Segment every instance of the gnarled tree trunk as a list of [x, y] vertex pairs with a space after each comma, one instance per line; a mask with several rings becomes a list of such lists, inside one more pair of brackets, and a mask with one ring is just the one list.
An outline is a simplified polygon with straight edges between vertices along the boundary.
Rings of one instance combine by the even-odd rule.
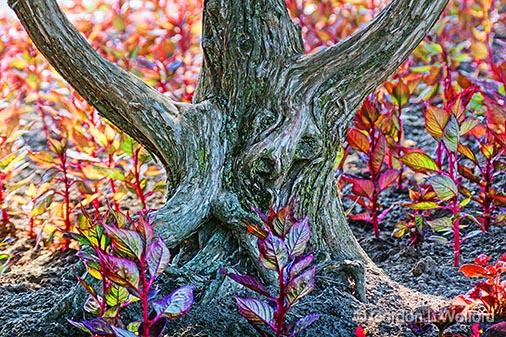
[[[191, 237], [199, 237], [200, 249], [186, 265], [185, 270], [214, 277], [218, 266], [254, 253], [254, 246], [243, 230], [244, 221], [257, 221], [249, 206], [254, 203], [264, 209], [271, 204], [281, 206], [295, 198], [298, 215], [310, 216], [313, 233], [312, 246], [322, 261], [340, 264], [354, 277], [357, 298], [364, 299], [364, 270], [377, 270], [357, 242], [346, 222], [337, 193], [334, 179], [336, 158], [339, 146], [361, 102], [402, 63], [423, 38], [442, 12], [448, 0], [394, 0], [365, 28], [343, 42], [310, 55], [304, 55], [300, 29], [291, 21], [284, 0], [204, 0], [203, 36], [204, 64], [193, 104], [179, 104], [160, 94], [137, 78], [100, 57], [67, 20], [59, 9], [55, 0], [8, 0], [37, 47], [70, 84], [106, 118], [141, 143], [161, 161], [171, 173], [170, 182], [174, 191], [163, 208], [153, 213], [157, 229], [171, 247]], [[247, 254], [229, 254], [237, 249]]]

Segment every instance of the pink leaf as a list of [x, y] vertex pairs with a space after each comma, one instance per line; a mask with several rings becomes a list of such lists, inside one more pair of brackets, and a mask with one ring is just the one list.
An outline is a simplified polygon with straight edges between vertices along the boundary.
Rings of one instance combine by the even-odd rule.
[[378, 183], [380, 191], [381, 191], [391, 186], [399, 177], [399, 171], [394, 169], [390, 169], [386, 171], [380, 176]]

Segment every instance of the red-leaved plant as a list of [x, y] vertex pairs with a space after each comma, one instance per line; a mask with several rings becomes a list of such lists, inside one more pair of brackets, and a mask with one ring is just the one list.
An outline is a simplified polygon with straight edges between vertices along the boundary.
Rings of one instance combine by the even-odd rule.
[[[71, 324], [94, 336], [143, 337], [157, 337], [162, 335], [168, 320], [181, 317], [189, 311], [193, 303], [193, 286], [180, 287], [167, 296], [158, 299], [158, 290], [155, 286], [156, 279], [169, 265], [171, 258], [169, 250], [161, 238], [154, 235], [152, 225], [141, 212], [135, 220], [113, 211], [106, 216], [95, 220], [86, 214], [80, 216], [78, 235], [74, 235], [81, 245], [78, 255], [85, 265], [89, 274], [101, 283], [99, 292], [83, 278], [78, 279], [89, 295], [84, 311], [94, 314], [97, 318], [77, 322], [69, 320]], [[127, 325], [120, 318], [121, 311], [135, 302], [140, 302], [142, 317], [140, 321], [132, 322]]]
[[406, 154], [399, 159], [415, 172], [429, 174], [427, 181], [432, 187], [436, 197], [434, 201], [422, 203], [423, 210], [440, 209], [447, 209], [452, 215], [443, 217], [437, 220], [439, 227], [451, 228], [453, 232], [454, 250], [454, 265], [458, 266], [460, 262], [461, 239], [460, 230], [462, 218], [469, 215], [463, 213], [462, 208], [471, 200], [470, 196], [463, 200], [459, 199], [462, 183], [458, 170], [459, 154], [472, 152], [460, 139], [478, 125], [478, 120], [466, 116], [466, 107], [476, 90], [474, 86], [456, 95], [443, 109], [431, 106], [427, 107], [425, 113], [425, 124], [427, 132], [438, 142], [435, 161], [423, 151], [416, 149], [404, 149]]
[[459, 151], [468, 161], [471, 165], [467, 165], [461, 162], [458, 167], [460, 175], [479, 187], [479, 192], [476, 196], [470, 191], [465, 190], [463, 191], [482, 207], [481, 215], [477, 217], [480, 228], [484, 231], [488, 231], [493, 224], [501, 222], [503, 220], [494, 213], [498, 207], [506, 207], [506, 195], [496, 188], [495, 183], [498, 175], [504, 172], [505, 168], [506, 138], [506, 111], [502, 108], [494, 103], [485, 94], [485, 99], [490, 107], [487, 110], [485, 124], [478, 127], [469, 133], [470, 137], [475, 139], [480, 151], [476, 153], [463, 146]]
[[404, 206], [410, 208], [413, 212], [407, 215], [409, 219], [398, 222], [396, 225], [392, 235], [396, 238], [401, 238], [408, 235], [409, 237], [408, 244], [412, 246], [416, 246], [422, 243], [425, 238], [425, 233], [426, 223], [425, 219], [429, 214], [430, 211], [434, 206], [437, 196], [431, 185], [423, 184], [421, 185], [417, 185], [416, 188], [409, 189], [409, 194], [410, 202], [402, 204]]
[[7, 110], [2, 110], [0, 106], [0, 200], [0, 238], [15, 234], [15, 229], [11, 221], [12, 214], [15, 210], [12, 206], [12, 201], [14, 193], [22, 188], [27, 183], [26, 179], [15, 182], [14, 178], [19, 175], [21, 171], [26, 165], [26, 151], [24, 150], [22, 141], [20, 141], [23, 131], [19, 126], [19, 115]]
[[463, 295], [458, 297], [470, 307], [482, 306], [486, 309], [487, 313], [497, 320], [506, 319], [506, 282], [501, 275], [506, 274], [506, 253], [494, 263], [490, 263], [492, 257], [482, 254], [475, 259], [473, 263], [462, 265], [460, 271], [466, 276], [472, 278], [482, 278], [486, 281], [481, 281], [476, 283], [473, 289]]
[[[248, 231], [257, 237], [260, 263], [266, 268], [276, 273], [278, 282], [278, 291], [276, 295], [271, 294], [263, 284], [255, 277], [242, 275], [222, 270], [231, 279], [267, 298], [268, 303], [254, 298], [236, 298], [238, 308], [241, 315], [246, 318], [253, 327], [261, 336], [294, 337], [311, 325], [319, 318], [319, 314], [310, 314], [301, 318], [293, 324], [287, 324], [286, 317], [288, 312], [296, 302], [314, 290], [316, 268], [312, 266], [314, 261], [314, 255], [305, 253], [310, 240], [311, 230], [308, 218], [296, 219], [290, 205], [277, 211], [270, 209], [269, 215], [257, 211], [263, 223], [263, 227], [248, 224]], [[273, 333], [267, 332], [264, 327], [269, 328]]]
[[342, 175], [342, 181], [352, 184], [352, 194], [346, 196], [364, 208], [365, 212], [349, 215], [352, 220], [364, 221], [372, 224], [375, 236], [379, 238], [380, 232], [379, 225], [382, 220], [392, 208], [383, 209], [379, 201], [380, 194], [395, 183], [399, 177], [399, 171], [394, 169], [385, 169], [384, 165], [388, 147], [387, 140], [380, 126], [384, 117], [380, 112], [379, 108], [370, 100], [367, 100], [357, 115], [355, 121], [355, 126], [349, 130], [347, 138], [348, 145], [359, 153], [362, 157], [367, 166], [367, 176], [363, 178], [346, 174]]

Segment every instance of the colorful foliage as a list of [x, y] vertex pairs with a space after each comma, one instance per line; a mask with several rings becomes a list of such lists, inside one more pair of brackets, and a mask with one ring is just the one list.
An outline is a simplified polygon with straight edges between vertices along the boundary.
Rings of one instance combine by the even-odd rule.
[[460, 296], [459, 299], [470, 307], [474, 307], [479, 305], [484, 307], [487, 313], [498, 320], [506, 319], [506, 281], [501, 274], [506, 274], [506, 253], [494, 263], [490, 263], [492, 257], [482, 254], [475, 259], [473, 263], [462, 265], [460, 270], [466, 277], [475, 278], [481, 278], [486, 280], [476, 283], [475, 287], [464, 295]]
[[[97, 318], [77, 322], [69, 320], [71, 324], [94, 336], [151, 337], [161, 336], [168, 321], [184, 316], [190, 309], [193, 303], [193, 287], [189, 286], [180, 287], [168, 295], [160, 298], [155, 283], [158, 276], [162, 274], [169, 265], [171, 258], [169, 250], [161, 238], [154, 235], [150, 222], [141, 214], [134, 220], [112, 210], [109, 214], [95, 218], [87, 214], [81, 214], [78, 229], [79, 234], [74, 236], [79, 241], [81, 248], [78, 255], [85, 265], [89, 275], [101, 283], [99, 292], [84, 278], [77, 278], [89, 295], [88, 299], [84, 307], [85, 311]], [[140, 321], [124, 323], [120, 316], [122, 311], [134, 303], [139, 303], [142, 314]]]
[[[260, 295], [266, 298], [267, 302], [252, 298], [236, 298], [239, 312], [254, 328], [262, 336], [291, 337], [296, 336], [320, 318], [318, 314], [310, 314], [303, 317], [292, 324], [286, 322], [288, 313], [294, 304], [314, 290], [316, 269], [313, 265], [314, 255], [305, 253], [310, 240], [311, 230], [308, 218], [296, 219], [293, 214], [292, 207], [288, 206], [277, 211], [270, 209], [269, 215], [258, 212], [264, 226], [248, 225], [248, 231], [256, 237], [259, 253], [259, 260], [262, 266], [277, 274], [278, 295], [271, 294], [263, 284], [255, 277], [242, 275], [222, 270], [229, 278]], [[264, 330], [265, 326], [274, 333], [274, 335]]]
[[395, 183], [399, 178], [400, 174], [399, 170], [388, 168], [386, 162], [388, 146], [387, 139], [381, 128], [381, 124], [385, 117], [380, 111], [381, 110], [370, 101], [368, 99], [357, 115], [355, 122], [355, 127], [349, 130], [347, 138], [348, 145], [354, 150], [358, 152], [367, 166], [367, 178], [361, 178], [347, 173], [342, 176], [343, 181], [352, 185], [352, 193], [346, 197], [363, 207], [366, 212], [351, 215], [350, 218], [354, 220], [364, 221], [372, 224], [375, 236], [379, 238], [380, 233], [379, 224], [391, 208], [383, 210], [379, 200], [380, 194]]

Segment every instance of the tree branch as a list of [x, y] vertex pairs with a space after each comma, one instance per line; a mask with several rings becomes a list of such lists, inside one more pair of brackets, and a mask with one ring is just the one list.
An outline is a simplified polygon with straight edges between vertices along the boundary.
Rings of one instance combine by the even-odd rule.
[[304, 56], [297, 62], [292, 71], [293, 77], [297, 84], [298, 91], [306, 97], [324, 96], [337, 97], [336, 94], [344, 101], [351, 119], [354, 112], [363, 99], [374, 90], [401, 65], [426, 35], [439, 17], [447, 4], [449, 0], [394, 0], [366, 27], [340, 43], [311, 55]]
[[[182, 144], [176, 135], [181, 132], [182, 117], [178, 107], [168, 98], [164, 96], [138, 78], [106, 60], [98, 54], [68, 20], [58, 6], [56, 0], [9, 0], [9, 4], [15, 12], [34, 43], [54, 68], [91, 104], [106, 118], [122, 130], [144, 145], [168, 167], [177, 168], [182, 167]], [[174, 172], [176, 181], [182, 179], [184, 172]]]

